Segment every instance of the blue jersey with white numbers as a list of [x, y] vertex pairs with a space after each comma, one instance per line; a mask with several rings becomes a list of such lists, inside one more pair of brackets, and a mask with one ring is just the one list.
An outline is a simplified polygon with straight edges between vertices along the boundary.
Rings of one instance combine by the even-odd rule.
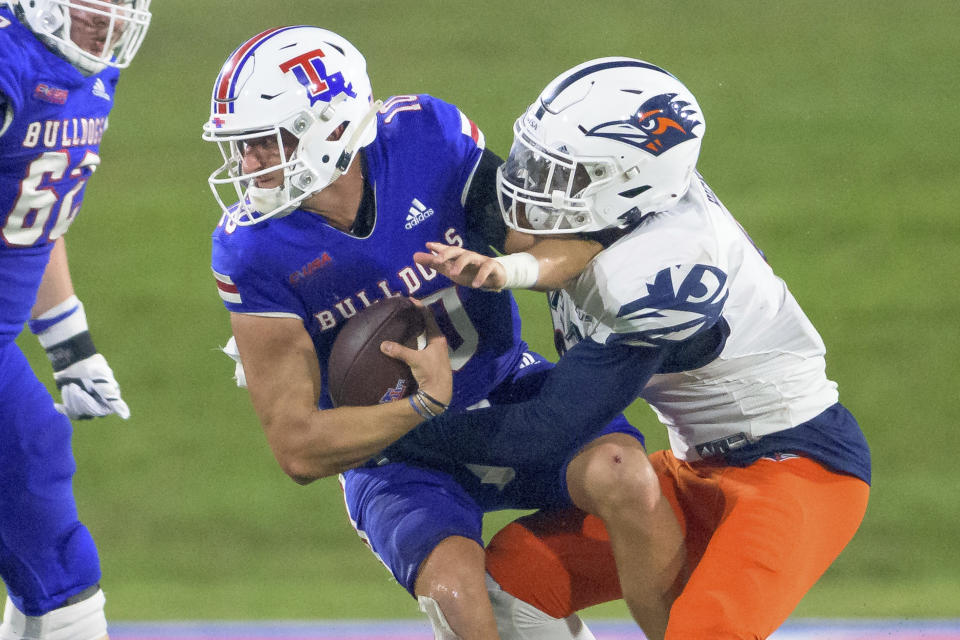
[[4, 52], [0, 72], [0, 247], [0, 344], [14, 339], [28, 318], [54, 240], [65, 233], [79, 211], [87, 181], [100, 163], [99, 146], [106, 127], [119, 74], [116, 69], [108, 68], [92, 76], [84, 76], [72, 65], [52, 52], [7, 9], [0, 10], [0, 51]]
[[[472, 177], [483, 151], [482, 133], [455, 107], [428, 95], [398, 96], [386, 101], [378, 116], [376, 140], [363, 149], [365, 177], [375, 200], [375, 223], [363, 238], [333, 228], [321, 216], [302, 209], [249, 226], [236, 228], [223, 217], [212, 237], [212, 266], [221, 297], [230, 312], [298, 317], [312, 338], [323, 370], [334, 339], [343, 324], [361, 309], [387, 296], [414, 296], [428, 305], [433, 311], [449, 345], [455, 376], [453, 406], [466, 407], [485, 398], [514, 368], [527, 346], [521, 341], [518, 309], [511, 295], [456, 286], [444, 276], [415, 264], [412, 256], [429, 241], [451, 243], [489, 254], [490, 249], [464, 205]], [[325, 392], [320, 406], [332, 406]], [[359, 160], [351, 170], [359, 170]]]

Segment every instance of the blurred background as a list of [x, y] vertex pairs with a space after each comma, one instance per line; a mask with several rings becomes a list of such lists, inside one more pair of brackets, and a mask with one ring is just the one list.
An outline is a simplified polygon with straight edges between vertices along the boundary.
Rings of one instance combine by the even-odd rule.
[[[958, 79], [960, 5], [952, 0], [903, 3], [870, 1], [583, 2], [422, 0], [418, 2], [154, 0], [152, 26], [136, 62], [122, 76], [97, 175], [88, 187], [83, 211], [67, 237], [73, 275], [99, 349], [108, 357], [133, 413], [128, 423], [112, 418], [77, 424], [74, 439], [79, 470], [74, 481], [82, 517], [100, 545], [109, 615], [114, 620], [395, 618], [418, 617], [417, 607], [357, 538], [346, 518], [340, 489], [335, 478], [300, 487], [285, 477], [272, 457], [245, 392], [234, 387], [231, 362], [218, 351], [231, 332], [209, 268], [209, 236], [220, 215], [205, 179], [221, 162], [216, 147], [200, 140], [213, 81], [226, 57], [246, 39], [273, 25], [312, 24], [338, 31], [365, 53], [376, 96], [427, 92], [456, 104], [485, 131], [488, 147], [506, 156], [513, 121], [555, 75], [584, 60], [609, 55], [637, 56], [671, 70], [695, 93], [708, 123], [699, 169], [766, 254], [823, 335], [828, 348], [828, 372], [867, 433], [873, 451], [874, 480], [871, 504], [859, 534], [795, 612], [802, 617], [960, 617], [960, 470], [958, 294]], [[554, 354], [543, 295], [521, 294], [527, 339], [539, 352]], [[667, 446], [662, 428], [639, 402], [629, 413], [655, 449]], [[50, 367], [29, 332], [19, 341], [41, 373]], [[586, 618], [627, 617], [626, 608], [617, 602], [587, 611]], [[488, 536], [517, 513], [489, 515]]]

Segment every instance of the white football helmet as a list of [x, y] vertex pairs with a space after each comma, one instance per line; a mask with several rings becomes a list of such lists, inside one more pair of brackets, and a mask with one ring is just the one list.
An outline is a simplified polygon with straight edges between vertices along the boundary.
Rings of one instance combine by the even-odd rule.
[[591, 60], [567, 71], [551, 82], [526, 112], [514, 123], [514, 143], [507, 160], [498, 171], [497, 182], [501, 210], [508, 227], [530, 234], [552, 234], [586, 232], [631, 225], [647, 214], [668, 208], [686, 193], [694, 172], [705, 127], [703, 116], [693, 95], [672, 75], [648, 62], [620, 57]]
[[87, 75], [97, 73], [106, 67], [126, 68], [131, 63], [145, 36], [151, 19], [149, 8], [151, 0], [4, 0], [22, 22], [50, 48]]
[[[351, 43], [333, 32], [312, 26], [289, 26], [267, 30], [244, 43], [227, 59], [214, 85], [210, 118], [203, 126], [203, 140], [218, 142], [224, 162], [209, 178], [211, 191], [230, 221], [243, 226], [291, 212], [303, 199], [327, 186], [349, 169], [355, 159], [357, 150], [371, 143], [376, 137], [376, 115], [380, 102], [374, 103], [364, 57]], [[272, 135], [279, 149], [279, 164], [244, 175], [242, 165], [244, 147], [247, 142]], [[253, 178], [283, 170], [283, 185], [273, 188], [256, 187]], [[284, 151], [283, 132], [296, 138], [296, 147], [289, 155]], [[230, 185], [229, 197], [223, 197], [219, 191], [225, 185]]]

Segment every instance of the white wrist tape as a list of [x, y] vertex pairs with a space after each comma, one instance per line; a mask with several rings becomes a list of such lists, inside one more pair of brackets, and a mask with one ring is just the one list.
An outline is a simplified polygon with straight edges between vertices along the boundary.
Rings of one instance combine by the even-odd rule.
[[[41, 345], [46, 349], [88, 330], [88, 326], [83, 305], [76, 296], [72, 295], [62, 302], [31, 321], [31, 330], [41, 329], [35, 332]], [[55, 321], [54, 323], [40, 329], [46, 322]]]
[[539, 276], [539, 262], [531, 253], [521, 252], [492, 258], [502, 265], [505, 271], [505, 282], [502, 288], [507, 289], [529, 288], [535, 285]]

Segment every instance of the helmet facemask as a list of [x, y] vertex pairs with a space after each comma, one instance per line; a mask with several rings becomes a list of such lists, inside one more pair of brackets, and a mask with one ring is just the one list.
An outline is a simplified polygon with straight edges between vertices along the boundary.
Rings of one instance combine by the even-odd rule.
[[607, 158], [575, 158], [564, 151], [564, 145], [558, 145], [559, 149], [548, 149], [539, 143], [519, 118], [514, 125], [515, 140], [507, 160], [497, 171], [497, 181], [501, 211], [508, 226], [532, 234], [572, 233], [595, 230], [599, 222], [592, 213], [592, 196], [614, 177], [615, 165]]
[[[302, 201], [331, 184], [351, 167], [370, 127], [381, 104], [376, 101], [359, 123], [339, 122], [334, 119], [338, 99], [315, 110], [308, 109], [269, 129], [248, 131], [227, 135], [206, 131], [203, 139], [217, 142], [224, 162], [208, 179], [214, 197], [229, 219], [238, 226], [248, 226], [272, 217], [285, 215], [295, 210]], [[262, 138], [272, 138], [268, 143], [278, 148], [278, 163], [250, 173], [243, 173], [243, 155], [246, 145]], [[265, 188], [255, 186], [255, 178], [283, 171], [282, 183], [275, 187]], [[224, 197], [220, 189], [229, 184], [229, 197]]]
[[17, 0], [10, 3], [18, 16], [44, 43], [86, 75], [93, 75], [107, 67], [124, 68], [128, 67], [142, 43], [151, 19], [149, 8], [150, 0], [32, 0], [28, 2]]
[[[293, 135], [277, 125], [272, 130], [251, 132], [216, 141], [225, 162], [208, 178], [215, 198], [224, 210], [228, 210], [234, 222], [242, 227], [292, 208], [308, 194], [302, 190], [294, 192], [293, 181], [307, 170], [296, 157], [296, 145], [291, 145], [289, 139]], [[249, 173], [243, 172], [243, 158], [246, 148], [254, 143], [276, 148], [278, 162]], [[257, 178], [270, 175], [278, 171], [282, 173], [281, 183], [275, 187], [269, 188], [257, 187], [255, 182]], [[228, 197], [221, 197], [220, 188], [229, 184]], [[228, 209], [228, 203], [240, 201], [236, 207]]]

